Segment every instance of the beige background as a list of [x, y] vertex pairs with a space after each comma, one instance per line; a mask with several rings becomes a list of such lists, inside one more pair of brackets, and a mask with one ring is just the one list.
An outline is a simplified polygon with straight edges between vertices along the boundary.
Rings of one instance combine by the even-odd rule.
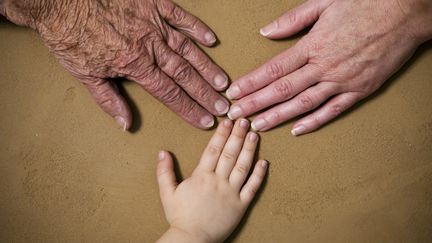
[[[68, 74], [47, 51], [35, 32], [1, 21], [0, 26], [0, 117], [0, 242], [151, 242], [158, 238], [167, 227], [160, 203], [154, 172], [158, 149], [167, 149], [174, 152], [179, 160], [184, 177], [190, 174], [212, 132], [206, 132], [195, 129], [184, 122], [134, 84], [125, 83], [125, 89], [133, 103], [137, 118], [133, 133], [123, 133], [111, 119], [96, 106], [85, 89]], [[376, 95], [344, 116], [318, 132], [298, 138], [290, 136], [291, 123], [262, 135], [260, 157], [268, 159], [271, 163], [270, 175], [266, 184], [247, 220], [232, 238], [236, 242], [432, 242], [432, 43], [422, 47], [412, 61]], [[266, 40], [259, 36], [257, 29], [301, 1], [263, 0], [180, 0], [180, 4], [206, 21], [218, 34], [221, 41], [220, 47], [205, 50], [235, 79], [293, 44], [295, 40], [276, 42]]]

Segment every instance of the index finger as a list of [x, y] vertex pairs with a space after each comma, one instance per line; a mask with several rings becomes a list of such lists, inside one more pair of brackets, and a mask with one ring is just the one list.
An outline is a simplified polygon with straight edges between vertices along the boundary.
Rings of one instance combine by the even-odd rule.
[[169, 0], [162, 0], [157, 2], [157, 6], [162, 17], [172, 26], [184, 32], [193, 38], [200, 43], [207, 46], [213, 46], [216, 42], [216, 37], [212, 30], [205, 24], [199, 19], [186, 11], [171, 1]]
[[232, 100], [239, 99], [256, 91], [266, 86], [276, 80], [292, 72], [305, 65], [308, 60], [308, 56], [306, 48], [304, 48], [299, 44], [296, 45], [275, 57], [257, 69], [235, 81], [227, 91], [227, 97]]

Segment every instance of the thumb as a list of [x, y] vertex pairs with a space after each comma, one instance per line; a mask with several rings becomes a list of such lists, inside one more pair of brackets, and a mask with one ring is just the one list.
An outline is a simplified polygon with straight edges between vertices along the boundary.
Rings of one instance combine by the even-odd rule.
[[157, 178], [159, 186], [160, 194], [162, 201], [169, 195], [173, 193], [177, 187], [177, 183], [175, 174], [174, 169], [172, 156], [168, 152], [164, 151], [160, 151], [159, 154], [159, 162], [157, 168]]
[[132, 115], [128, 106], [125, 100], [119, 93], [116, 85], [112, 82], [101, 79], [97, 80], [81, 80], [84, 85], [86, 86], [93, 98], [96, 102], [102, 109], [104, 111], [113, 117], [116, 121], [125, 131], [129, 129], [132, 123]]
[[289, 37], [299, 32], [305, 28], [316, 22], [321, 14], [334, 0], [309, 0], [301, 5], [289, 11], [282, 16], [277, 19], [260, 30], [261, 35], [271, 39], [277, 39]]

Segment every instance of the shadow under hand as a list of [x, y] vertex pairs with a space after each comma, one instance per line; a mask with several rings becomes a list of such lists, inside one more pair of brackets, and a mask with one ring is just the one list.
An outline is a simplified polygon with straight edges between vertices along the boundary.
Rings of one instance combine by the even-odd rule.
[[134, 133], [138, 133], [142, 125], [142, 116], [136, 104], [127, 92], [124, 86], [134, 82], [124, 79], [110, 79], [109, 81], [115, 84], [116, 84], [117, 87], [121, 96], [125, 99], [127, 103], [130, 108], [132, 115], [133, 118], [131, 127], [128, 132]]

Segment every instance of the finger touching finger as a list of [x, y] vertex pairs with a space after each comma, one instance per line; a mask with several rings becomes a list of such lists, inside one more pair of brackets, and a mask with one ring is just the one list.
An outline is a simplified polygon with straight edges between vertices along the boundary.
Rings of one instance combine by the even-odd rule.
[[292, 132], [293, 136], [298, 136], [315, 131], [316, 130], [325, 124], [329, 122], [351, 107], [356, 103], [363, 98], [362, 94], [358, 93], [345, 93], [337, 96], [328, 101], [325, 105], [313, 113], [303, 118], [294, 124]]
[[307, 65], [302, 68], [272, 83], [266, 87], [239, 100], [231, 107], [228, 116], [230, 119], [234, 120], [240, 117], [246, 117], [266, 108], [290, 99], [311, 86], [317, 83], [319, 77], [319, 73], [316, 68], [315, 68], [310, 65]]
[[189, 62], [195, 69], [212, 87], [219, 91], [223, 90], [227, 87], [228, 83], [228, 77], [222, 69], [217, 65], [201, 50], [188, 38], [181, 33], [175, 30], [171, 29], [167, 39], [168, 44], [177, 54], [181, 56]]
[[169, 76], [193, 99], [208, 111], [215, 115], [223, 115], [227, 113], [229, 108], [229, 104], [227, 100], [207, 83], [186, 60], [174, 52], [168, 45], [160, 44], [156, 49], [156, 59], [157, 63], [162, 70], [164, 72]]
[[337, 89], [328, 84], [325, 83], [321, 83], [308, 89], [298, 95], [292, 99], [273, 108], [257, 116], [252, 123], [252, 128], [256, 131], [266, 131], [279, 125], [293, 118], [310, 111], [314, 109], [324, 102], [329, 98], [337, 93]]
[[268, 166], [268, 162], [264, 160], [261, 160], [256, 163], [254, 170], [246, 183], [243, 187], [240, 192], [240, 197], [243, 202], [247, 204], [249, 204], [253, 199], [261, 186], [267, 172]]
[[246, 138], [242, 149], [235, 165], [229, 178], [230, 183], [239, 190], [243, 185], [248, 175], [252, 165], [259, 138], [258, 134], [254, 133], [255, 132], [250, 132]]
[[204, 152], [200, 160], [200, 162], [195, 171], [201, 171], [210, 172], [215, 170], [218, 161], [227, 140], [231, 132], [233, 125], [231, 120], [225, 118], [219, 125], [215, 133], [211, 139]]
[[188, 96], [176, 83], [157, 67], [154, 67], [146, 76], [140, 77], [129, 77], [129, 79], [133, 80], [139, 84], [152, 95], [185, 120], [197, 128], [206, 129], [213, 127], [215, 121], [213, 116]]
[[234, 100], [239, 99], [256, 91], [264, 87], [278, 79], [302, 67], [307, 63], [308, 59], [307, 49], [298, 43], [284, 52], [278, 55], [257, 69], [235, 81], [226, 92], [229, 99]]

